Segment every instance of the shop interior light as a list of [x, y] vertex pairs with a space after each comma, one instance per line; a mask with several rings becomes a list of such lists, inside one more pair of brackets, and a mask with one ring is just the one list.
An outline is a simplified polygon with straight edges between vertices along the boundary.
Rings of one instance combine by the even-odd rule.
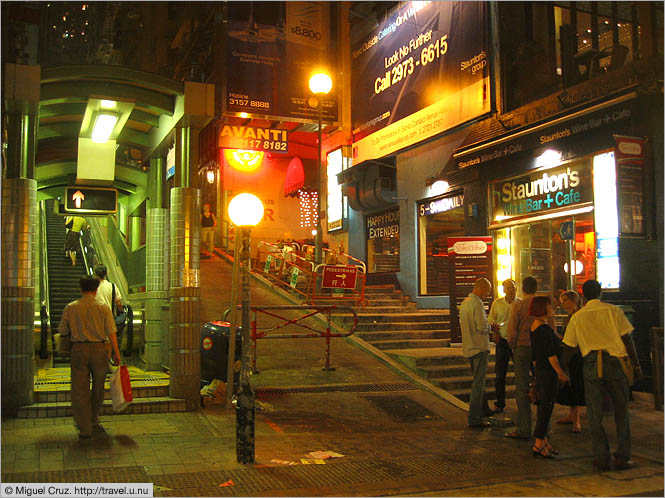
[[91, 137], [92, 141], [96, 143], [105, 143], [111, 135], [119, 118], [118, 114], [105, 112], [97, 114]]
[[209, 169], [206, 174], [206, 178], [209, 184], [213, 184], [215, 180], [215, 171], [211, 169]]
[[548, 149], [539, 156], [535, 158], [536, 160], [535, 167], [544, 167], [555, 166], [561, 163], [562, 159], [562, 155], [559, 151]]
[[[582, 273], [584, 269], [584, 267], [583, 263], [579, 260], [575, 260], [575, 275], [578, 275]], [[567, 273], [569, 272], [569, 267], [568, 262], [564, 263], [564, 272]]]
[[317, 231], [316, 229], [312, 229], [311, 234], [312, 236], [316, 236], [317, 235]]

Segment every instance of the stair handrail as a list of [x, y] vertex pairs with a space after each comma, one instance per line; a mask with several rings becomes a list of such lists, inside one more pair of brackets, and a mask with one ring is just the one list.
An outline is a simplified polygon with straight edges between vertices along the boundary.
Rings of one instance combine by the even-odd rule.
[[[40, 201], [40, 212], [39, 235], [41, 250], [40, 279], [40, 354], [40, 358], [44, 359], [49, 356], [47, 352], [48, 334], [48, 316], [50, 307], [49, 298], [48, 267], [48, 251], [46, 229], [46, 200]], [[43, 319], [46, 315], [46, 320]]]
[[[342, 252], [338, 252], [333, 249], [322, 247], [323, 253], [335, 253], [337, 257], [342, 256], [347, 257], [347, 265], [351, 265], [349, 261], [353, 262], [357, 266], [361, 266], [363, 273], [367, 273], [366, 266], [365, 262], [350, 255]], [[304, 252], [308, 248], [312, 248], [313, 253], [314, 246], [307, 244], [303, 244], [302, 249]], [[324, 255], [323, 262], [327, 259]]]

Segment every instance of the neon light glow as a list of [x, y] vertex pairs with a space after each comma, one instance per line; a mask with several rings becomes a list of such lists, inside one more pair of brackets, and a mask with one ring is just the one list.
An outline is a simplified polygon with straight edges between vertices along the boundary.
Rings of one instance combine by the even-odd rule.
[[301, 189], [298, 191], [298, 195], [300, 202], [300, 228], [312, 228], [316, 227], [318, 219], [318, 192], [314, 190]]
[[248, 172], [252, 172], [258, 169], [262, 164], [264, 157], [264, 152], [260, 151], [236, 149], [224, 149], [224, 157], [227, 163], [233, 168], [239, 171]]
[[594, 217], [596, 236], [597, 279], [600, 283], [602, 288], [620, 288], [620, 267], [618, 249], [618, 218], [615, 159], [613, 151], [593, 157], [593, 164], [594, 200], [595, 204]]
[[496, 270], [496, 275], [497, 289], [499, 297], [505, 296], [502, 286], [500, 285], [503, 281], [512, 277], [513, 258], [511, 254], [511, 241], [510, 228], [504, 228], [506, 229], [497, 230], [496, 235], [495, 244], [497, 257]]

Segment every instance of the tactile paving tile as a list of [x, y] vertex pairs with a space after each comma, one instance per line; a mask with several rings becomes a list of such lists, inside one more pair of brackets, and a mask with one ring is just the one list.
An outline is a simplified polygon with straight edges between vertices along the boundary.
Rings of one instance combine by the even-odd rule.
[[150, 482], [150, 478], [145, 472], [144, 467], [138, 466], [130, 466], [126, 467], [114, 467], [87, 469], [68, 470], [60, 471], [46, 471], [2, 474], [2, 482], [63, 482], [68, 483], [79, 482], [83, 483], [102, 482], [110, 483], [117, 482]]

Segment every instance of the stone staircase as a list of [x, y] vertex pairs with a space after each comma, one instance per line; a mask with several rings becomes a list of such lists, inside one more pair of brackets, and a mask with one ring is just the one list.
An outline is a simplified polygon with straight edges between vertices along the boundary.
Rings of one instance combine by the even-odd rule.
[[[420, 349], [402, 350], [389, 350], [384, 352], [389, 354], [423, 378], [454, 395], [464, 402], [468, 402], [470, 394], [472, 382], [471, 370], [468, 359], [462, 356], [461, 348], [454, 347], [450, 348], [439, 348], [427, 350]], [[488, 399], [492, 400], [496, 399], [494, 385], [496, 377], [495, 373], [494, 348], [492, 347], [488, 363], [486, 379], [486, 387], [485, 392]], [[511, 361], [506, 378], [506, 398], [513, 398], [515, 393], [514, 376], [514, 371]]]
[[[358, 322], [355, 335], [361, 338], [380, 350], [391, 350], [417, 348], [432, 348], [449, 347], [450, 341], [449, 310], [433, 310], [421, 311], [416, 309], [416, 305], [408, 300], [408, 296], [404, 296], [394, 285], [366, 286], [365, 293], [367, 303], [365, 307], [356, 307]], [[353, 317], [349, 314], [337, 314], [334, 319], [341, 323], [348, 323]]]
[[[368, 285], [365, 290], [367, 306], [354, 308], [358, 314], [358, 325], [354, 334], [403, 364], [419, 376], [454, 395], [463, 401], [468, 402], [472, 383], [471, 371], [468, 360], [462, 356], [461, 347], [451, 347], [450, 334], [450, 312], [446, 309], [418, 310], [413, 302], [393, 285]], [[496, 378], [493, 345], [487, 370], [486, 391], [488, 399], [495, 399], [494, 383]], [[511, 362], [506, 381], [506, 396], [510, 398], [514, 397], [514, 374]], [[348, 323], [351, 319], [351, 314], [337, 314], [334, 319], [340, 323]]]
[[[21, 407], [18, 411], [17, 418], [43, 418], [71, 416], [71, 402], [70, 369], [66, 367], [45, 369], [35, 377], [34, 392], [34, 404]], [[169, 376], [160, 372], [145, 372], [137, 368], [129, 366], [132, 387], [133, 401], [121, 414], [176, 412], [186, 412], [185, 400], [169, 398]], [[104, 415], [114, 415], [111, 399], [108, 380], [108, 375], [105, 388]]]

